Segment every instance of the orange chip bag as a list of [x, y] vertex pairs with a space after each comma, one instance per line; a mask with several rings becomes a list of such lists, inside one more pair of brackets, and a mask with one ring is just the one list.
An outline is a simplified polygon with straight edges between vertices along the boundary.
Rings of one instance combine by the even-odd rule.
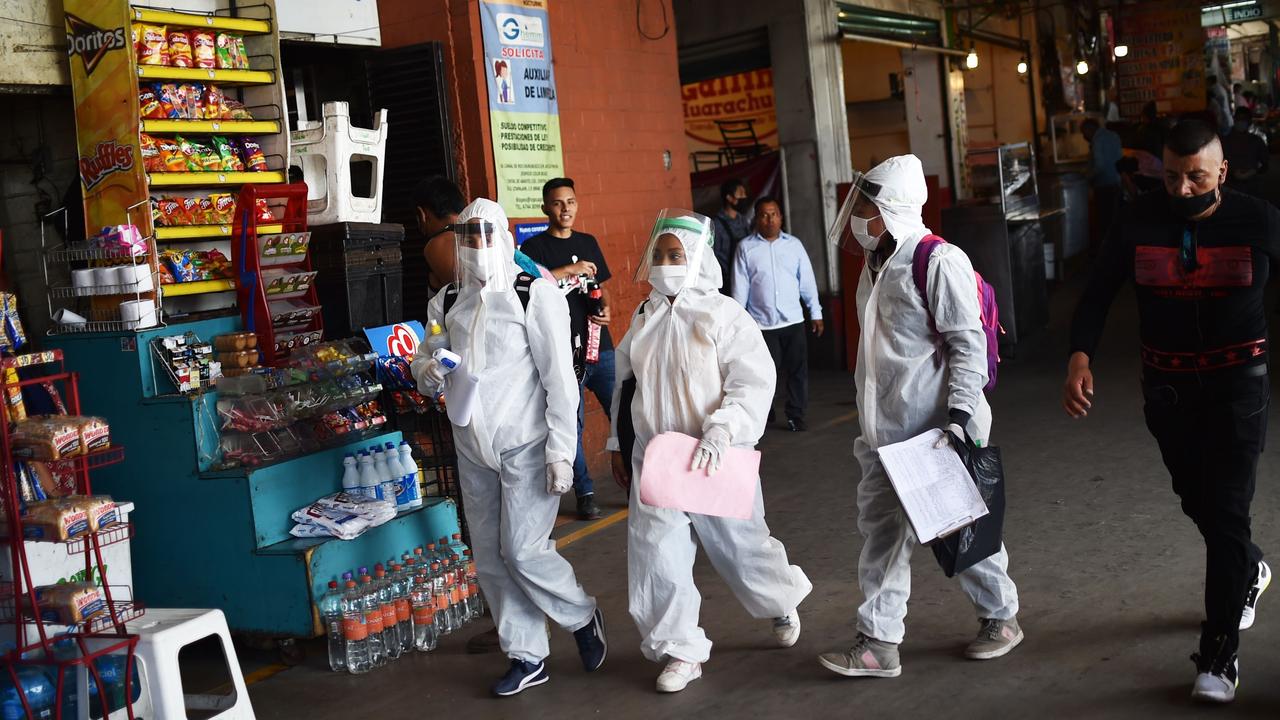
[[141, 118], [158, 119], [166, 119], [166, 115], [161, 102], [153, 87], [142, 87], [139, 92], [139, 113]]
[[161, 219], [160, 225], [169, 226], [177, 226], [190, 224], [190, 218], [185, 214], [185, 210], [182, 202], [180, 198], [164, 197], [155, 202]]
[[200, 203], [201, 199], [197, 197], [184, 197], [180, 198], [182, 205], [182, 213], [186, 216], [188, 224], [203, 224], [203, 219], [201, 218]]
[[177, 142], [171, 139], [158, 139], [158, 145], [165, 172], [185, 172], [188, 168], [186, 158]]
[[196, 68], [214, 69], [218, 67], [217, 62], [216, 37], [215, 33], [208, 31], [198, 31], [191, 31], [190, 39]]
[[194, 66], [192, 50], [188, 33], [183, 30], [170, 30], [167, 35], [169, 56], [169, 64], [175, 67], [189, 68]]
[[216, 216], [214, 203], [212, 197], [200, 197], [199, 210], [200, 214], [198, 218], [201, 224], [221, 224]]
[[139, 31], [140, 35], [137, 47], [137, 60], [139, 65], [168, 65], [170, 61], [165, 26], [142, 25]]
[[212, 201], [214, 210], [214, 224], [229, 224], [233, 222], [236, 203], [235, 197], [230, 194], [223, 193], [211, 195], [209, 199]]

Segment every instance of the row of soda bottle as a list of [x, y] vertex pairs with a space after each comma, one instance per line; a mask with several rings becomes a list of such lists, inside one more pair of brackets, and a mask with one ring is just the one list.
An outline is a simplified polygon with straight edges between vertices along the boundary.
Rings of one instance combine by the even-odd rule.
[[384, 446], [375, 445], [356, 454], [347, 453], [343, 461], [342, 485], [345, 492], [394, 503], [399, 511], [423, 506], [423, 498], [419, 486], [420, 471], [413, 457], [410, 445], [405, 441], [401, 441], [398, 447], [392, 442], [386, 442]]
[[320, 601], [320, 610], [326, 625], [330, 668], [334, 671], [360, 674], [381, 666], [411, 651], [431, 652], [436, 648], [440, 637], [452, 633], [483, 614], [484, 608], [471, 550], [462, 545], [460, 534], [454, 534], [452, 545], [447, 538], [403, 554], [400, 560], [375, 565], [372, 576], [364, 566], [355, 573], [344, 573], [342, 583], [331, 581], [327, 592]]

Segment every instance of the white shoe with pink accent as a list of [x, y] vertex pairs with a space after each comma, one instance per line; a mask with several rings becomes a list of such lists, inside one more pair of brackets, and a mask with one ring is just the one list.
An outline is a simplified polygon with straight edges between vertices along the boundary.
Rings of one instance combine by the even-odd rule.
[[981, 622], [981, 627], [975, 640], [966, 648], [965, 655], [968, 659], [985, 660], [998, 658], [1008, 653], [1022, 642], [1025, 635], [1015, 619], [1002, 620], [983, 618]]
[[656, 686], [657, 692], [670, 693], [682, 691], [692, 681], [700, 678], [702, 674], [700, 663], [694, 663], [672, 658], [657, 679]]
[[820, 654], [819, 662], [828, 669], [838, 674], [848, 677], [898, 677], [902, 671], [899, 658], [898, 648], [896, 644], [879, 641], [860, 632], [854, 645], [849, 651]]

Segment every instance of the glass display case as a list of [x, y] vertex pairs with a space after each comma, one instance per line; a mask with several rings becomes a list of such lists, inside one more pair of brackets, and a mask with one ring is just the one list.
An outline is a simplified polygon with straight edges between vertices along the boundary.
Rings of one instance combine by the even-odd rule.
[[1039, 201], [1034, 147], [1028, 142], [985, 148], [970, 149], [966, 156], [973, 198], [999, 205], [1003, 216], [1010, 222], [1022, 222], [1036, 220], [1039, 216]]

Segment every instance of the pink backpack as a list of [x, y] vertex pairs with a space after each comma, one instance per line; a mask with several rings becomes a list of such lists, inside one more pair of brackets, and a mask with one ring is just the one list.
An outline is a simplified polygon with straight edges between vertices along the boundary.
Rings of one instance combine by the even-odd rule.
[[[975, 271], [980, 311], [980, 322], [987, 341], [988, 382], [983, 389], [986, 393], [992, 391], [996, 384], [999, 360], [999, 335], [1005, 333], [999, 322], [998, 311], [994, 289], [979, 273]], [[919, 241], [913, 255], [912, 272], [914, 282], [924, 302], [926, 312], [930, 314], [930, 326], [935, 327], [926, 292], [928, 261], [936, 246], [947, 243], [945, 239], [937, 235], [927, 235]]]

